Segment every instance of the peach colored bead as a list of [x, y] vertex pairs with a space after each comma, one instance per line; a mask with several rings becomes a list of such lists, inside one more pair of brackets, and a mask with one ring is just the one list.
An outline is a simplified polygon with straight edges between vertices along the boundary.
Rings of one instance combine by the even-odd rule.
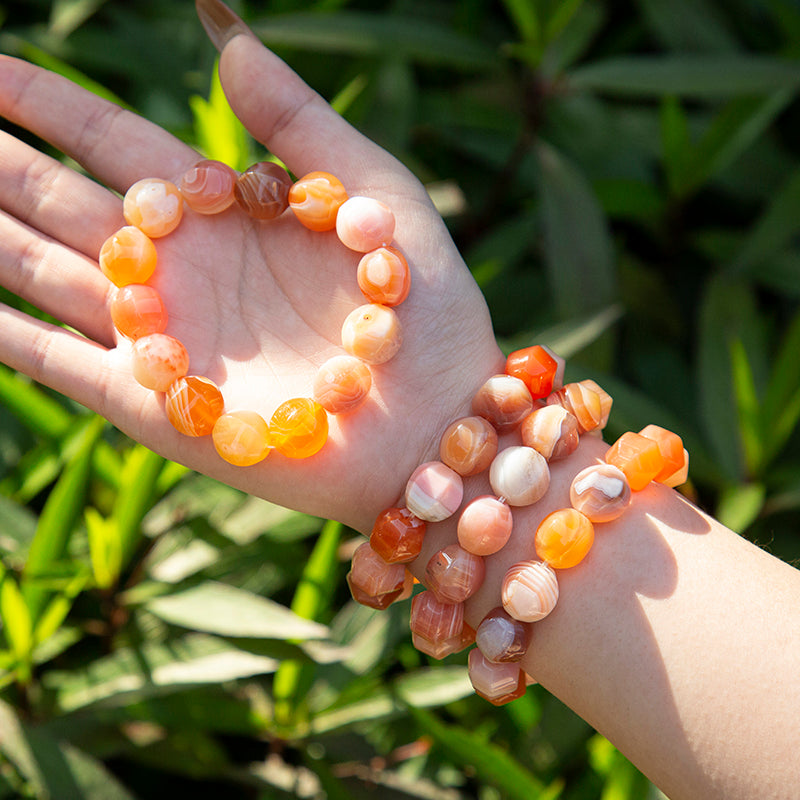
[[337, 178], [326, 172], [317, 171], [308, 174], [301, 178], [290, 188], [288, 196], [289, 205], [299, 222], [307, 228], [314, 231], [329, 231], [335, 228], [338, 209], [347, 198], [347, 194], [343, 185]]
[[155, 333], [140, 338], [135, 341], [132, 348], [132, 373], [137, 382], [151, 390], [165, 392], [173, 381], [187, 374], [189, 365], [189, 356], [183, 344], [173, 337], [162, 333]]
[[164, 304], [158, 292], [150, 286], [139, 284], [130, 284], [119, 288], [110, 304], [110, 315], [115, 328], [123, 335], [132, 340], [154, 333], [162, 333], [166, 328], [168, 320], [168, 315]]
[[223, 459], [237, 466], [250, 466], [263, 460], [270, 453], [270, 432], [267, 423], [256, 411], [240, 410], [220, 415], [214, 426], [212, 432], [212, 440], [217, 451]]
[[501, 588], [501, 601], [505, 610], [514, 618], [523, 622], [536, 622], [547, 616], [556, 606], [559, 596], [559, 588], [556, 573], [550, 565], [541, 561], [524, 561], [516, 564], [509, 568], [504, 577]]
[[432, 556], [427, 565], [423, 581], [442, 603], [460, 603], [475, 593], [483, 583], [485, 576], [485, 564], [483, 558], [467, 551], [458, 544], [451, 544]]
[[182, 219], [183, 209], [183, 198], [177, 187], [171, 182], [156, 178], [147, 178], [134, 183], [126, 192], [123, 202], [123, 214], [128, 224], [138, 228], [151, 238], [163, 237], [176, 229]]
[[463, 510], [458, 520], [457, 533], [459, 544], [467, 551], [483, 557], [497, 552], [503, 548], [511, 536], [513, 525], [513, 516], [508, 504], [491, 495], [484, 495], [474, 498]]
[[239, 206], [250, 216], [259, 220], [267, 220], [277, 218], [288, 208], [288, 193], [291, 186], [291, 179], [286, 171], [276, 163], [266, 161], [254, 164], [239, 176], [234, 187], [234, 197]]
[[412, 633], [412, 643], [416, 649], [436, 659], [440, 660], [454, 653], [458, 653], [475, 642], [475, 631], [467, 623], [463, 623], [462, 631], [458, 634], [445, 640], [436, 641], [432, 641], [425, 638], [416, 633]]
[[684, 449], [682, 439], [676, 434], [655, 424], [649, 424], [638, 433], [643, 436], [656, 442], [664, 461], [664, 466], [653, 479], [660, 482], [678, 472], [684, 466]]
[[367, 399], [372, 383], [372, 376], [368, 366], [361, 360], [353, 356], [342, 356], [331, 357], [319, 368], [313, 383], [313, 399], [323, 407], [328, 413], [335, 414], [347, 413], [357, 408]]
[[496, 706], [504, 705], [524, 695], [526, 690], [526, 676], [517, 663], [494, 663], [489, 661], [477, 647], [469, 652], [468, 663], [468, 674], [476, 694]]
[[397, 248], [386, 245], [366, 253], [359, 262], [357, 270], [357, 280], [359, 287], [369, 302], [390, 306], [399, 305], [407, 298], [411, 283], [410, 271], [406, 259]]
[[180, 190], [184, 200], [191, 209], [199, 214], [208, 215], [218, 214], [230, 207], [235, 202], [234, 189], [237, 179], [237, 174], [232, 168], [222, 162], [211, 160], [202, 160], [196, 164], [185, 173], [181, 181]]
[[405, 503], [407, 508], [419, 518], [429, 522], [442, 521], [457, 511], [463, 498], [463, 482], [459, 475], [441, 462], [426, 462], [415, 469], [407, 483], [405, 493]]
[[673, 488], [681, 485], [688, 480], [689, 464], [689, 452], [684, 448], [683, 455], [683, 464], [675, 473], [660, 480], [660, 482], [669, 487]]
[[348, 248], [359, 252], [366, 253], [391, 242], [394, 234], [395, 218], [390, 208], [374, 198], [355, 196], [347, 199], [339, 208], [336, 220], [336, 231], [341, 242]]
[[317, 453], [324, 445], [327, 440], [329, 427], [327, 414], [323, 407], [310, 398], [293, 398], [282, 403], [274, 412], [269, 423], [273, 447], [284, 456], [297, 459], [307, 458]]
[[526, 653], [530, 640], [530, 629], [528, 625], [512, 617], [501, 607], [496, 607], [483, 618], [476, 631], [475, 641], [477, 646], [488, 661], [495, 663], [508, 663], [519, 662]]
[[570, 383], [547, 397], [547, 404], [560, 404], [576, 417], [581, 432], [586, 432], [600, 428], [607, 417], [604, 407], [603, 399], [599, 393], [584, 383]]
[[388, 564], [373, 549], [368, 542], [363, 542], [356, 550], [352, 558], [350, 576], [350, 583], [357, 586], [365, 593], [372, 596], [378, 596], [402, 590], [406, 579], [406, 568], [401, 564]]
[[449, 425], [442, 436], [439, 449], [440, 459], [449, 467], [465, 477], [475, 475], [487, 469], [497, 453], [498, 439], [497, 433], [488, 420], [478, 416], [460, 418]]
[[556, 354], [552, 349], [545, 345], [540, 345], [545, 352], [556, 362], [556, 371], [553, 380], [552, 391], [555, 391], [563, 387], [566, 362], [564, 358]]
[[408, 508], [393, 507], [385, 510], [376, 518], [370, 537], [370, 543], [373, 549], [388, 563], [406, 563], [414, 560], [421, 551], [428, 523], [414, 515]]
[[631, 490], [625, 475], [621, 470], [609, 464], [596, 464], [583, 469], [574, 477], [570, 489], [570, 501], [573, 507], [582, 513], [593, 523], [601, 523], [611, 521], [619, 517], [627, 509], [631, 499]]
[[474, 397], [472, 403], [472, 413], [488, 420], [494, 427], [499, 434], [510, 432], [530, 413], [533, 407], [533, 401], [529, 391], [521, 380], [512, 376], [504, 375], [495, 375], [487, 380]]
[[410, 625], [411, 631], [432, 642], [443, 641], [459, 635], [463, 629], [463, 604], [459, 603], [454, 604], [444, 603], [438, 600], [433, 592], [426, 590], [419, 593], [413, 597], [411, 606]]
[[135, 226], [125, 226], [108, 238], [102, 246], [99, 256], [99, 266], [106, 277], [119, 288], [129, 284], [140, 284], [145, 282], [153, 275], [157, 262], [157, 252], [155, 246], [149, 237]]
[[657, 443], [650, 439], [634, 432], [626, 432], [610, 447], [605, 456], [605, 461], [619, 468], [626, 476], [632, 491], [640, 491], [646, 487], [663, 468], [664, 460]]
[[579, 441], [579, 429], [578, 422], [574, 415], [559, 405], [547, 405], [533, 410], [522, 422], [520, 426], [520, 433], [523, 444], [536, 450], [549, 461], [563, 458], [572, 453], [577, 448]]
[[218, 387], [210, 379], [200, 376], [187, 376], [176, 379], [167, 389], [165, 401], [165, 408], [168, 419], [177, 430], [186, 435], [196, 437], [210, 434], [224, 409], [223, 397]]
[[552, 512], [539, 524], [535, 537], [535, 547], [538, 557], [557, 569], [571, 568], [579, 563], [589, 551], [594, 541], [594, 528], [590, 520], [580, 512], [573, 508], [565, 508]]
[[347, 573], [346, 580], [352, 596], [355, 601], [360, 604], [378, 610], [385, 610], [393, 603], [403, 599], [405, 591], [405, 583], [396, 590], [379, 595], [371, 595], [362, 589], [352, 581], [351, 573]]
[[522, 379], [534, 399], [544, 398], [551, 393], [555, 376], [558, 369], [558, 363], [544, 347], [537, 345], [512, 352], [507, 358], [505, 369], [505, 374]]
[[398, 317], [390, 307], [375, 304], [367, 304], [354, 309], [346, 318], [342, 327], [342, 346], [347, 352], [371, 365], [377, 365], [389, 361], [398, 351], [402, 343], [402, 331]]
[[593, 391], [600, 397], [601, 415], [600, 421], [597, 427], [601, 429], [605, 427], [608, 421], [613, 403], [613, 398], [593, 380], [589, 379], [585, 379], [579, 382], [580, 385]]
[[536, 502], [543, 497], [549, 487], [550, 475], [547, 462], [543, 456], [532, 448], [521, 446], [512, 446], [500, 452], [492, 463], [489, 473], [489, 479], [492, 489], [498, 497], [504, 498], [511, 506], [525, 506]]

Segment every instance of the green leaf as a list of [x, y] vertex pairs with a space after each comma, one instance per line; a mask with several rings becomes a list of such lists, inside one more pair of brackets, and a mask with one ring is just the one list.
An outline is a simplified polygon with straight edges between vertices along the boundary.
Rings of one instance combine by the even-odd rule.
[[539, 44], [542, 38], [541, 26], [537, 14], [537, 5], [529, 0], [503, 0], [506, 11], [512, 22], [521, 41], [531, 44]]
[[474, 690], [468, 676], [467, 668], [463, 666], [442, 665], [427, 669], [420, 668], [398, 678], [394, 686], [397, 696], [405, 703], [418, 708], [440, 706], [474, 695]]
[[75, 417], [60, 403], [47, 394], [36, 384], [11, 370], [4, 365], [0, 365], [0, 400], [20, 421], [30, 431], [46, 438], [59, 439], [66, 435], [75, 422]]
[[107, 0], [54, 0], [50, 14], [49, 33], [60, 39], [64, 39], [85, 22], [104, 4]]
[[761, 406], [755, 381], [744, 345], [740, 338], [734, 336], [730, 344], [731, 375], [739, 422], [739, 429], [745, 463], [749, 474], [759, 474], [763, 463], [763, 439]]
[[739, 46], [726, 21], [713, 0], [670, 0], [666, 3], [661, 0], [637, 0], [637, 4], [642, 11], [643, 20], [665, 46], [669, 50], [686, 52], [709, 53], [735, 52]]
[[111, 521], [106, 519], [95, 509], [89, 506], [85, 510], [85, 518], [91, 565], [95, 583], [99, 589], [108, 589], [115, 585], [120, 573], [122, 559], [122, 555], [117, 526]]
[[764, 507], [766, 496], [766, 490], [764, 485], [760, 483], [750, 483], [726, 487], [720, 496], [715, 512], [717, 519], [732, 530], [742, 533], [756, 520]]
[[779, 350], [773, 361], [773, 366], [764, 392], [763, 403], [765, 466], [778, 454], [793, 433], [800, 418], [800, 359], [796, 356], [800, 350], [800, 313], [797, 313], [785, 334]]
[[668, 184], [672, 193], [676, 195], [680, 195], [687, 170], [687, 164], [691, 151], [688, 120], [679, 100], [671, 95], [664, 98], [661, 104], [660, 114], [662, 147], [664, 168]]
[[32, 621], [30, 611], [15, 579], [11, 575], [6, 575], [0, 587], [0, 616], [2, 620], [5, 637], [10, 648], [20, 662], [25, 662], [30, 660], [34, 642]]

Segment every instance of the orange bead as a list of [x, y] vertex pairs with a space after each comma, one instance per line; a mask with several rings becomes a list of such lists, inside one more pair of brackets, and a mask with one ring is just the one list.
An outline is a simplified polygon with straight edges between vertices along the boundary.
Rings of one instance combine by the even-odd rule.
[[286, 401], [277, 408], [270, 421], [270, 428], [273, 447], [286, 457], [300, 459], [314, 455], [324, 446], [328, 435], [328, 420], [326, 410], [311, 398], [295, 398]]
[[157, 254], [155, 246], [149, 237], [135, 226], [125, 226], [108, 238], [102, 246], [99, 256], [99, 266], [108, 279], [119, 287], [134, 283], [139, 284], [146, 282], [153, 274], [157, 261]]
[[156, 333], [139, 338], [134, 342], [131, 355], [133, 376], [140, 384], [151, 390], [165, 392], [174, 381], [187, 374], [189, 365], [189, 356], [183, 344], [175, 338], [162, 333]]
[[341, 182], [331, 174], [319, 171], [310, 173], [300, 179], [290, 188], [288, 198], [289, 204], [299, 222], [308, 229], [315, 231], [324, 231], [333, 230], [336, 226], [336, 218], [339, 208], [347, 198], [347, 194]]
[[558, 570], [575, 566], [587, 555], [594, 541], [594, 528], [590, 520], [580, 512], [572, 508], [563, 508], [550, 514], [540, 523], [535, 536], [535, 549], [539, 558]]
[[168, 419], [177, 430], [186, 435], [196, 437], [210, 434], [215, 424], [223, 412], [224, 402], [219, 388], [209, 379], [199, 376], [180, 377], [170, 385], [167, 391], [165, 408]]
[[159, 238], [172, 232], [180, 223], [183, 212], [183, 199], [177, 187], [170, 182], [156, 178], [148, 178], [136, 182], [126, 192], [123, 203], [123, 213], [128, 224], [138, 228], [151, 238]]
[[263, 220], [273, 219], [281, 215], [288, 206], [288, 194], [292, 181], [284, 168], [274, 162], [260, 162], [250, 167], [238, 177], [234, 187], [235, 200], [248, 215], [256, 219]]
[[326, 361], [317, 372], [313, 386], [313, 399], [331, 414], [345, 413], [354, 410], [366, 400], [372, 383], [372, 376], [368, 366], [362, 361], [352, 356], [334, 356]]
[[509, 355], [506, 362], [505, 373], [518, 378], [524, 382], [534, 399], [543, 398], [550, 394], [553, 387], [553, 383], [559, 364], [542, 346], [536, 345], [513, 352]]
[[610, 408], [610, 396], [601, 390], [597, 390], [591, 386], [589, 381], [577, 383], [570, 383], [549, 395], [547, 399], [547, 404], [556, 404], [560, 405], [573, 414], [578, 421], [581, 432], [586, 432], [600, 428], [605, 424]]
[[162, 333], [166, 328], [168, 320], [167, 312], [163, 302], [157, 291], [150, 286], [139, 284], [130, 284], [119, 289], [110, 305], [110, 312], [113, 324], [120, 333], [130, 339], [135, 340], [143, 336], [155, 333]]
[[627, 432], [622, 435], [611, 447], [606, 453], [605, 461], [620, 469], [626, 476], [632, 491], [639, 491], [645, 488], [661, 471], [664, 465], [664, 459], [659, 448], [658, 443], [637, 433]]
[[656, 442], [664, 461], [664, 466], [653, 479], [660, 482], [669, 478], [684, 467], [684, 449], [682, 440], [678, 435], [657, 425], [649, 424], [638, 433], [643, 436]]
[[403, 255], [397, 248], [387, 245], [366, 253], [360, 260], [357, 270], [357, 280], [359, 287], [369, 302], [390, 306], [397, 306], [407, 298], [410, 288], [410, 273], [407, 261]]
[[237, 466], [249, 466], [260, 462], [269, 454], [271, 438], [269, 428], [265, 420], [257, 412], [243, 410], [222, 414], [217, 420], [212, 430], [212, 437], [215, 448], [223, 459]]
[[351, 355], [371, 365], [382, 364], [393, 358], [402, 345], [402, 328], [398, 317], [392, 308], [377, 304], [366, 304], [356, 308], [345, 318], [342, 328], [342, 346]]

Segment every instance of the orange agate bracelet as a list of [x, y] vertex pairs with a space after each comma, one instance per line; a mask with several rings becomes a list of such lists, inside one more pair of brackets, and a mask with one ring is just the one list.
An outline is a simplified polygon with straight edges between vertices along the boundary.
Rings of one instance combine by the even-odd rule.
[[[271, 162], [259, 162], [240, 175], [222, 162], [202, 160], [184, 175], [179, 187], [165, 180], [151, 178], [136, 182], [124, 196], [123, 211], [127, 224], [104, 243], [98, 260], [102, 271], [118, 288], [110, 308], [114, 328], [132, 343], [132, 372], [138, 383], [165, 395], [165, 415], [178, 431], [192, 437], [210, 435], [221, 457], [234, 465], [245, 466], [261, 462], [273, 449], [290, 458], [306, 458], [320, 451], [328, 437], [328, 414], [350, 413], [367, 399], [372, 383], [371, 367], [387, 362], [397, 353], [402, 341], [401, 325], [393, 308], [404, 301], [410, 289], [410, 271], [405, 257], [392, 243], [395, 220], [390, 208], [370, 197], [349, 197], [339, 179], [325, 172], [313, 172], [293, 183], [286, 170]], [[165, 333], [169, 318], [158, 292], [147, 284], [157, 265], [157, 251], [153, 240], [167, 235], [178, 227], [186, 205], [192, 212], [205, 215], [222, 213], [235, 204], [255, 220], [273, 220], [290, 208], [302, 226], [314, 231], [335, 231], [346, 248], [362, 254], [355, 277], [367, 302], [349, 314], [342, 326], [342, 345], [347, 354], [333, 357], [322, 365], [316, 375], [311, 396], [289, 399], [275, 409], [268, 424], [258, 412], [246, 410], [225, 411], [221, 390], [207, 377], [189, 374], [189, 356], [182, 342]]]

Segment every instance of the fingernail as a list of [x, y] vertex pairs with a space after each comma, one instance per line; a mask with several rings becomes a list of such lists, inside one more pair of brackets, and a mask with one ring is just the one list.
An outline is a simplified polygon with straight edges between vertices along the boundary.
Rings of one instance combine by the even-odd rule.
[[199, 19], [211, 41], [219, 52], [223, 50], [226, 44], [237, 35], [244, 34], [256, 38], [252, 31], [231, 9], [219, 0], [196, 0], [196, 8]]

